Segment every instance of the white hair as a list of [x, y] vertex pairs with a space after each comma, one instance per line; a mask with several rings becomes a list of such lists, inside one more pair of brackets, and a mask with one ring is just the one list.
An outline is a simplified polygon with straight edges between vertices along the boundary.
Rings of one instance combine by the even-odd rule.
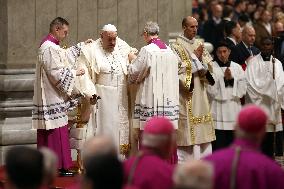
[[113, 154], [117, 154], [117, 151], [113, 140], [111, 136], [103, 135], [97, 135], [91, 138], [86, 141], [82, 150], [82, 154], [83, 158], [84, 161], [90, 157], [97, 154], [106, 154], [110, 153]]
[[175, 170], [173, 177], [175, 188], [181, 188], [200, 189], [209, 189], [213, 188], [213, 177], [214, 173], [213, 170], [213, 166], [211, 163], [200, 160], [194, 160], [182, 164], [178, 164], [177, 168]]
[[155, 22], [150, 21], [145, 24], [143, 32], [146, 32], [147, 34], [152, 36], [160, 34], [159, 33], [159, 27], [157, 23]]
[[143, 133], [142, 141], [142, 145], [144, 146], [151, 147], [158, 147], [162, 145], [170, 139], [170, 135], [161, 135], [163, 134], [157, 135], [145, 133]]

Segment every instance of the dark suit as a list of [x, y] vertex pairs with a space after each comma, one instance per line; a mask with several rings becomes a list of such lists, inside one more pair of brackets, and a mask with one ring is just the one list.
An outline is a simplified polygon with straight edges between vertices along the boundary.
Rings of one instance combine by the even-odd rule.
[[256, 22], [258, 23], [254, 24], [254, 28], [256, 32], [255, 45], [258, 48], [262, 47], [261, 46], [261, 40], [266, 37], [271, 37], [271, 36], [267, 30], [264, 26], [262, 22]]
[[210, 42], [214, 47], [215, 48], [218, 43], [223, 39], [224, 39], [224, 23], [227, 22], [223, 20], [218, 24], [217, 25], [213, 19], [210, 19], [204, 23], [203, 30], [203, 36], [202, 36], [206, 42]]
[[231, 48], [234, 48], [236, 46], [232, 40], [227, 37], [226, 39], [225, 37], [225, 41], [228, 45], [231, 50], [233, 49]]
[[283, 47], [284, 39], [284, 31], [280, 36], [275, 38], [274, 41], [274, 50], [275, 56], [282, 64], [284, 70], [284, 53], [281, 53]]
[[[241, 65], [241, 66], [246, 63], [245, 62], [251, 55], [249, 51], [246, 47], [244, 43], [242, 42], [240, 42], [240, 43], [236, 45], [234, 51], [233, 49], [232, 58], [231, 56], [232, 60], [233, 61]], [[253, 46], [251, 47], [252, 55], [254, 56], [260, 53], [260, 50], [257, 48]]]
[[231, 61], [234, 56], [236, 46], [232, 40], [227, 37], [226, 39], [225, 37], [225, 42], [227, 43], [229, 48], [231, 51], [230, 56], [229, 57]]

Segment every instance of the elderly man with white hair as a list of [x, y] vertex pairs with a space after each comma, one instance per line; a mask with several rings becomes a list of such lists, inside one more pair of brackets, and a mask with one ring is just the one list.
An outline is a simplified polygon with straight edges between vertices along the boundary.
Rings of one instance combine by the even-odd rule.
[[102, 29], [100, 36], [100, 38], [93, 42], [82, 47], [81, 61], [85, 62], [90, 73], [92, 80], [96, 87], [97, 93], [100, 97], [102, 99], [98, 101], [97, 105], [93, 107], [92, 114], [89, 123], [88, 131], [92, 128], [97, 135], [105, 134], [110, 136], [114, 139], [115, 143], [121, 154], [126, 155], [129, 150], [129, 128], [128, 107], [127, 86], [126, 75], [127, 77], [128, 54], [137, 49], [133, 49], [125, 42], [117, 37], [117, 30], [115, 26], [107, 23]]

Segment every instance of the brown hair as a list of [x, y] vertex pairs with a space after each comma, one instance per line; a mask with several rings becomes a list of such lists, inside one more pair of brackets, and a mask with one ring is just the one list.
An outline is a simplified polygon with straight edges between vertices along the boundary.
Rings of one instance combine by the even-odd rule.
[[53, 28], [58, 26], [59, 27], [63, 27], [61, 26], [65, 25], [69, 26], [69, 24], [67, 20], [61, 17], [58, 17], [53, 20], [52, 21], [50, 24], [50, 32], [52, 32]]

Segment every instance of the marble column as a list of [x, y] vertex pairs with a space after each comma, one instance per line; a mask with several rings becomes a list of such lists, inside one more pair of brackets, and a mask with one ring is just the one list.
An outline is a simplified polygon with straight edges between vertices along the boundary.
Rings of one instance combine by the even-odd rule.
[[6, 152], [10, 147], [20, 145], [35, 146], [36, 139], [35, 130], [31, 129], [31, 116], [33, 91], [34, 71], [34, 66], [36, 58], [35, 33], [35, 29], [34, 25], [35, 17], [34, 11], [35, 7], [34, 1], [28, 0], [23, 3], [22, 1], [12, 0], [0, 0], [0, 39], [1, 43], [0, 48], [0, 164], [4, 164], [4, 156]]

